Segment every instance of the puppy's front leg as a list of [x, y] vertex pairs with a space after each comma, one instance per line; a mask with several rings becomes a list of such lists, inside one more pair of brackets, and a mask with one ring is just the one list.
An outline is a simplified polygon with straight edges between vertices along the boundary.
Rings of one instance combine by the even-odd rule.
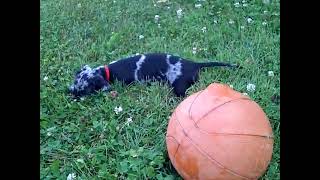
[[172, 84], [174, 92], [177, 95], [175, 96], [181, 97], [185, 97], [186, 93], [186, 90], [192, 85], [189, 82], [183, 79], [180, 79], [178, 80]]

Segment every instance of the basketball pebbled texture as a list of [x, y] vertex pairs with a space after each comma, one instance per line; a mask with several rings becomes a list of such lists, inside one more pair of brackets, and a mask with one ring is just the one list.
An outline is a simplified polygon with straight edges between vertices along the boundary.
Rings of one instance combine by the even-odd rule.
[[246, 96], [232, 89], [226, 85], [215, 83], [209, 86], [204, 90], [191, 95], [178, 105], [171, 117], [168, 126], [166, 140], [169, 157], [173, 165], [180, 175], [185, 179], [257, 179], [265, 172], [272, 157], [273, 143], [273, 133], [268, 119], [264, 112], [259, 105]]

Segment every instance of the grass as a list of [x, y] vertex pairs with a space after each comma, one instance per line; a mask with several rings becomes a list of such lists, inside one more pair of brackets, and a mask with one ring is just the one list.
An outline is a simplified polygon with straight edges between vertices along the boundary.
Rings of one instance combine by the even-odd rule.
[[[206, 87], [213, 82], [231, 83], [236, 91], [245, 92], [248, 83], [256, 84], [256, 91], [246, 93], [264, 109], [269, 118], [275, 135], [274, 153], [268, 169], [261, 179], [280, 179], [280, 66], [279, 48], [280, 44], [280, 2], [275, 0], [266, 5], [261, 1], [246, 1], [247, 6], [240, 1], [240, 7], [235, 7], [235, 1], [221, 0], [209, 1], [179, 0], [163, 2], [140, 0], [41, 0], [40, 41], [41, 55], [40, 94], [41, 98], [40, 123], [40, 169], [41, 179], [64, 179], [73, 172], [80, 179], [179, 179], [179, 176], [168, 159], [165, 142], [165, 136], [168, 119], [174, 108], [183, 100], [172, 96], [169, 87], [156, 84], [152, 86], [134, 85], [123, 87], [118, 83], [113, 86], [121, 95], [114, 100], [107, 94], [99, 93], [76, 102], [71, 100], [65, 90], [71, 82], [75, 71], [84, 64], [92, 66], [104, 64], [136, 53], [153, 52], [168, 52], [198, 61], [209, 60], [226, 61], [241, 64], [245, 69], [237, 70], [218, 68], [204, 70], [201, 74], [199, 82], [188, 90], [189, 95]], [[117, 115], [114, 111], [115, 106], [121, 106], [124, 110]], [[183, 16], [178, 19], [176, 11], [182, 9]], [[268, 77], [268, 71], [274, 71], [274, 77]], [[160, 15], [159, 22], [155, 22], [154, 15]], [[201, 8], [195, 8], [196, 3], [202, 4]], [[132, 117], [132, 123], [127, 123], [128, 117]], [[248, 18], [254, 19], [248, 24]], [[144, 39], [139, 39], [139, 35], [143, 35]], [[196, 47], [196, 54], [191, 53]], [[206, 26], [206, 32], [201, 31]]]

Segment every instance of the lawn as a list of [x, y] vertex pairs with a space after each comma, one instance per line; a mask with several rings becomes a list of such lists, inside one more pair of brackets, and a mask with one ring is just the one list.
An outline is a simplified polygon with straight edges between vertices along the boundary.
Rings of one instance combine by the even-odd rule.
[[[182, 100], [172, 94], [169, 87], [156, 83], [151, 86], [147, 86], [135, 84], [125, 87], [118, 83], [112, 87], [119, 92], [119, 97], [114, 99], [108, 94], [101, 92], [74, 102], [65, 91], [72, 81], [75, 71], [85, 64], [96, 66], [106, 64], [114, 60], [138, 53], [153, 52], [167, 52], [197, 61], [215, 60], [241, 64], [244, 68], [240, 70], [220, 68], [205, 69], [201, 73], [199, 82], [187, 90], [188, 95], [203, 89], [213, 82], [220, 82], [232, 85], [235, 90], [246, 93], [263, 108], [270, 120], [275, 138], [273, 157], [268, 169], [261, 179], [280, 179], [280, 20], [280, 2], [276, 0], [265, 1], [189, 0], [148, 1], [144, 0], [41, 0], [40, 37], [41, 58], [40, 63], [41, 68], [40, 81], [40, 171], [41, 179], [65, 179], [73, 175], [78, 179], [176, 179], [180, 178], [168, 159], [165, 142], [165, 135], [169, 117], [175, 108]], [[251, 88], [247, 88], [248, 84], [254, 84], [255, 88]]]

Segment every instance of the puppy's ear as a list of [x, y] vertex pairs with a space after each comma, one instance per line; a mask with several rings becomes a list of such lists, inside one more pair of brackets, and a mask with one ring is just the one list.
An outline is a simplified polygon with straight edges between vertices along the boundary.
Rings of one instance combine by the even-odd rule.
[[87, 65], [84, 65], [81, 69], [81, 71], [85, 70], [89, 68], [90, 68], [90, 66], [86, 64]]

